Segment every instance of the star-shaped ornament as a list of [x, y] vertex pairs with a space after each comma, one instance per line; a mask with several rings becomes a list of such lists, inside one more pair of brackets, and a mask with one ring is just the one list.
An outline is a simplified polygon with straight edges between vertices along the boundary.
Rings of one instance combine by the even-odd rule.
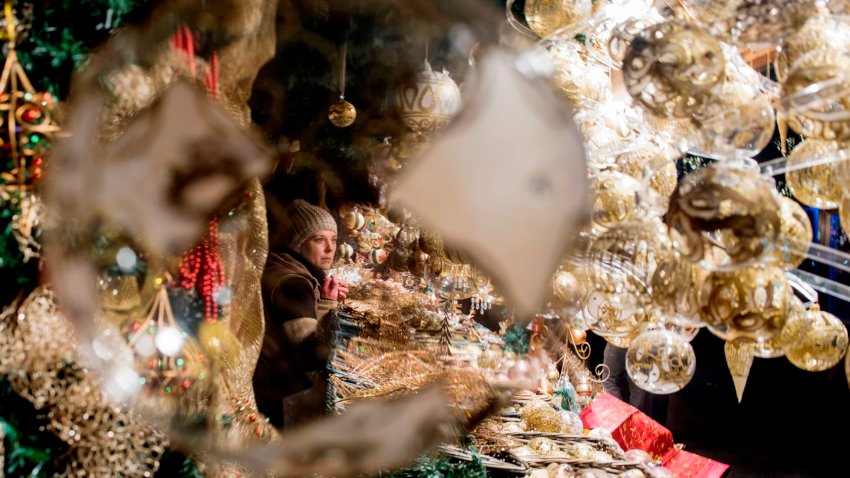
[[493, 49], [481, 61], [476, 81], [468, 91], [475, 90], [475, 96], [464, 100], [466, 106], [449, 128], [401, 174], [394, 189], [395, 199], [414, 214], [423, 224], [441, 234], [447, 244], [462, 250], [476, 266], [492, 277], [513, 307], [521, 314], [531, 315], [549, 294], [551, 278], [577, 230], [588, 218], [589, 208], [585, 153], [580, 134], [565, 103], [543, 81], [526, 78], [506, 53]]

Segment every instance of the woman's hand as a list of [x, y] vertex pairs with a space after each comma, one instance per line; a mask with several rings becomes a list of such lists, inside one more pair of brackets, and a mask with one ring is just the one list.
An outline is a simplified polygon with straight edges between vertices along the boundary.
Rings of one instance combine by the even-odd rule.
[[349, 289], [347, 284], [333, 277], [326, 277], [320, 291], [321, 298], [329, 300], [343, 301], [347, 296]]

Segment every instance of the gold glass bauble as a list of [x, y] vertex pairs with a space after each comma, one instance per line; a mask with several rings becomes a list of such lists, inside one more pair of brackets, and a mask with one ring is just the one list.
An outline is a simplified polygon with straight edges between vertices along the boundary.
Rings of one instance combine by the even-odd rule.
[[797, 200], [809, 206], [824, 209], [832, 209], [837, 208], [841, 200], [845, 189], [840, 181], [836, 181], [836, 175], [837, 163], [824, 164], [795, 169], [794, 168], [814, 160], [836, 158], [845, 156], [845, 143], [833, 141], [810, 139], [802, 140], [791, 152], [785, 167], [790, 168], [786, 173], [787, 184]]
[[804, 209], [793, 199], [783, 196], [779, 196], [781, 229], [776, 241], [776, 246], [771, 250], [766, 258], [767, 263], [781, 267], [787, 270], [793, 269], [800, 265], [806, 258], [806, 254], [813, 237], [812, 225]]
[[651, 26], [631, 42], [623, 61], [623, 72], [626, 89], [636, 101], [656, 114], [666, 117], [688, 117], [716, 92], [717, 87], [723, 83], [726, 61], [720, 43], [708, 32], [694, 25], [679, 20], [669, 20], [660, 24]]
[[848, 332], [842, 321], [833, 315], [823, 311], [815, 304], [807, 312], [803, 318], [798, 318], [788, 324], [789, 334], [792, 339], [790, 344], [785, 346], [785, 354], [789, 361], [798, 368], [808, 371], [821, 371], [829, 369], [838, 363], [846, 352], [848, 345]]
[[[726, 80], [718, 93], [705, 103], [695, 117], [706, 139], [704, 144], [705, 152], [714, 156], [741, 155], [751, 158], [762, 151], [769, 143], [774, 132], [776, 119], [773, 105], [769, 96], [759, 89], [759, 78], [752, 82], [733, 77]], [[727, 66], [727, 72], [732, 69]]]
[[549, 438], [541, 437], [537, 437], [530, 440], [527, 447], [534, 453], [540, 456], [554, 456], [562, 453], [558, 443]]
[[548, 49], [554, 68], [551, 80], [556, 89], [574, 104], [580, 104], [587, 100], [601, 102], [611, 94], [611, 79], [608, 72], [604, 68], [589, 64], [582, 58], [582, 46], [576, 43], [573, 38], [552, 41]]
[[[687, 175], [680, 183], [670, 202], [667, 219], [674, 245], [688, 260], [698, 263], [708, 269], [733, 269], [750, 263], [762, 257], [774, 244], [781, 227], [779, 208], [772, 183], [760, 175], [757, 169], [724, 163], [716, 163]], [[713, 257], [712, 250], [721, 247], [724, 258]]]
[[702, 286], [699, 296], [700, 304], [700, 316], [712, 333], [727, 341], [742, 339], [754, 341], [765, 341], [780, 332], [785, 325], [788, 308], [789, 287], [783, 270], [775, 266], [758, 264], [753, 266], [733, 271], [716, 271], [709, 274]]
[[567, 28], [579, 25], [589, 17], [591, 9], [591, 0], [525, 0], [524, 12], [529, 28], [541, 37], [546, 37], [560, 28]]
[[669, 198], [675, 190], [678, 182], [678, 175], [674, 158], [677, 156], [672, 148], [659, 146], [653, 143], [649, 143], [644, 146], [617, 156], [616, 163], [620, 171], [634, 178], [649, 188], [646, 195], [645, 201], [649, 203], [661, 213], [666, 212], [669, 204]]
[[582, 294], [582, 288], [581, 284], [574, 274], [565, 270], [559, 270], [553, 277], [553, 290], [555, 298], [565, 303], [573, 303], [578, 301]]
[[339, 99], [330, 105], [328, 113], [328, 117], [331, 123], [340, 128], [347, 127], [353, 124], [356, 118], [356, 110], [353, 104], [343, 99]]
[[675, 254], [671, 259], [658, 265], [651, 279], [651, 292], [654, 306], [658, 314], [664, 317], [665, 322], [680, 327], [700, 327], [704, 325], [699, 318], [699, 306], [698, 295], [700, 280], [698, 274], [701, 270], [695, 265]]
[[593, 285], [593, 289], [622, 295], [630, 295], [639, 303], [645, 303], [652, 300], [648, 293], [652, 279], [658, 265], [672, 260], [674, 252], [672, 244], [667, 234], [667, 227], [657, 219], [618, 224], [603, 232], [593, 241], [587, 254], [588, 272]]
[[637, 194], [641, 187], [638, 181], [627, 174], [616, 172], [603, 172], [592, 176], [591, 181], [591, 188], [593, 192], [593, 212], [592, 219], [595, 224], [602, 227], [608, 227], [635, 219], [637, 211]]
[[635, 333], [640, 325], [641, 314], [634, 295], [630, 294], [621, 294], [598, 291], [594, 291], [588, 297], [583, 311], [585, 319], [591, 331], [603, 337], [623, 337]]
[[417, 74], [412, 83], [403, 85], [398, 89], [397, 98], [399, 109], [399, 114], [403, 122], [415, 133], [431, 133], [444, 128], [461, 109], [461, 94], [458, 86], [446, 71], [440, 72], [433, 71], [430, 64], [426, 61], [423, 67]]
[[850, 88], [850, 51], [820, 48], [804, 54], [789, 72], [787, 78], [782, 84], [781, 95], [788, 111], [788, 125], [796, 132], [807, 138], [843, 141], [850, 139], [850, 96], [846, 93]]
[[816, 15], [805, 22], [802, 27], [786, 37], [783, 41], [776, 58], [776, 72], [777, 78], [780, 82], [786, 79], [789, 72], [803, 56], [816, 49], [832, 49], [842, 51], [850, 51], [850, 24], [840, 17], [824, 15]]
[[764, 358], [777, 358], [785, 355], [785, 348], [795, 339], [791, 336], [792, 328], [788, 326], [793, 321], [804, 317], [807, 312], [802, 302], [791, 292], [788, 299], [788, 309], [785, 326], [780, 331], [772, 337], [762, 342], [752, 342], [751, 346], [755, 357]]
[[626, 367], [628, 375], [637, 386], [652, 393], [661, 394], [667, 394], [679, 391], [692, 379], [695, 371], [696, 358], [692, 347], [685, 338], [668, 330], [658, 329], [642, 333], [632, 341], [626, 356]]

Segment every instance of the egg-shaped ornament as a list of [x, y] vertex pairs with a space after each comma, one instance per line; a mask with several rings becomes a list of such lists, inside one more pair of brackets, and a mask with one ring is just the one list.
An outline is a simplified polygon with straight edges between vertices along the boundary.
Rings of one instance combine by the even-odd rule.
[[813, 162], [837, 159], [847, 162], [848, 156], [847, 149], [848, 143], [808, 138], [799, 143], [790, 153], [786, 165], [786, 182], [794, 197], [805, 205], [821, 209], [833, 209], [838, 207], [844, 193], [845, 184], [836, 180], [838, 171], [843, 167], [836, 163], [808, 165]]
[[680, 335], [664, 329], [657, 329], [642, 333], [632, 341], [626, 356], [626, 367], [628, 375], [637, 386], [652, 393], [661, 394], [670, 394], [678, 391], [688, 384], [693, 377], [695, 371], [696, 359], [692, 346]]
[[438, 72], [433, 70], [430, 63], [426, 61], [412, 83], [403, 85], [398, 89], [397, 96], [400, 118], [413, 132], [424, 134], [432, 133], [441, 129], [448, 125], [461, 108], [461, 93], [459, 87], [446, 71]]
[[343, 221], [345, 225], [349, 230], [356, 231], [360, 230], [365, 224], [365, 218], [363, 214], [357, 211], [353, 210], [345, 214]]
[[806, 259], [806, 255], [813, 237], [812, 226], [807, 213], [795, 200], [784, 196], [777, 196], [780, 204], [780, 211], [781, 229], [776, 241], [775, 247], [771, 250], [766, 258], [766, 262], [781, 267], [786, 270], [790, 270], [796, 268]]
[[783, 270], [779, 267], [761, 264], [735, 271], [715, 271], [708, 275], [700, 290], [700, 316], [713, 334], [727, 341], [742, 339], [753, 341], [766, 341], [780, 332], [786, 323], [790, 288]]
[[334, 102], [329, 106], [328, 117], [331, 123], [335, 126], [342, 128], [350, 126], [355, 122], [357, 114], [355, 106], [340, 96], [340, 99]]
[[785, 347], [785, 354], [789, 361], [798, 368], [808, 371], [824, 371], [836, 365], [846, 353], [848, 345], [848, 332], [842, 321], [835, 316], [820, 309], [816, 303], [807, 312], [803, 318], [796, 319], [786, 326], [790, 329], [788, 335], [794, 339]]
[[353, 256], [354, 250], [353, 246], [347, 243], [342, 243], [337, 247], [337, 252], [340, 258], [345, 259], [349, 259]]
[[558, 30], [563, 28], [578, 27], [590, 17], [592, 0], [525, 0], [524, 11], [526, 21], [530, 29], [541, 37], [546, 37]]

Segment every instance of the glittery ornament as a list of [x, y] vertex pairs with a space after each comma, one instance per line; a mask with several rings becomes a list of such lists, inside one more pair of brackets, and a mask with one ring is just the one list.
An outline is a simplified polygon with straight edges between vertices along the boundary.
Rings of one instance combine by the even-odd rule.
[[787, 270], [797, 268], [806, 258], [806, 254], [813, 237], [812, 225], [806, 212], [797, 202], [790, 198], [779, 195], [781, 228], [774, 248], [765, 259], [767, 263], [779, 266]]
[[444, 128], [461, 109], [461, 97], [459, 88], [446, 71], [440, 72], [433, 71], [431, 65], [426, 61], [412, 83], [403, 85], [398, 90], [397, 97], [402, 121], [415, 133], [431, 133]]
[[696, 358], [692, 347], [683, 337], [666, 330], [652, 330], [641, 334], [632, 341], [626, 356], [626, 368], [629, 376], [637, 386], [652, 393], [667, 394], [679, 391], [691, 380], [695, 371]]
[[356, 118], [356, 110], [353, 104], [343, 99], [339, 99], [330, 105], [328, 111], [328, 118], [333, 125], [342, 128], [347, 127], [353, 124]]
[[731, 272], [718, 271], [710, 273], [700, 291], [700, 315], [712, 333], [727, 341], [741, 339], [756, 341], [764, 341], [779, 333], [785, 325], [788, 307], [789, 287], [782, 269], [772, 266], [761, 264]]
[[561, 425], [561, 418], [558, 412], [554, 408], [544, 401], [533, 401], [523, 407], [520, 413], [520, 417], [527, 424], [527, 429], [532, 431], [556, 433], [560, 431]]
[[748, 378], [750, 369], [752, 365], [754, 354], [751, 342], [742, 340], [740, 341], [725, 342], [724, 347], [724, 352], [726, 359], [727, 365], [732, 376], [737, 397], [739, 404], [741, 401]]
[[791, 152], [785, 167], [790, 168], [786, 173], [786, 181], [795, 198], [806, 205], [822, 209], [836, 209], [843, 196], [843, 185], [836, 180], [836, 163], [811, 166], [800, 168], [798, 166], [814, 160], [846, 157], [845, 144], [838, 142], [813, 139], [809, 138], [802, 141]]
[[801, 369], [809, 371], [821, 371], [829, 369], [838, 363], [846, 352], [848, 345], [848, 332], [842, 321], [833, 315], [820, 310], [818, 305], [814, 304], [807, 312], [803, 318], [796, 318], [787, 325], [789, 335], [795, 339], [785, 347], [786, 356], [791, 363]]
[[528, 444], [528, 448], [537, 455], [544, 456], [555, 456], [561, 453], [561, 450], [557, 443], [551, 439], [543, 437], [537, 437], [530, 440]]
[[524, 8], [524, 12], [529, 28], [541, 37], [547, 37], [558, 29], [576, 27], [589, 17], [591, 9], [591, 0], [526, 0]]

